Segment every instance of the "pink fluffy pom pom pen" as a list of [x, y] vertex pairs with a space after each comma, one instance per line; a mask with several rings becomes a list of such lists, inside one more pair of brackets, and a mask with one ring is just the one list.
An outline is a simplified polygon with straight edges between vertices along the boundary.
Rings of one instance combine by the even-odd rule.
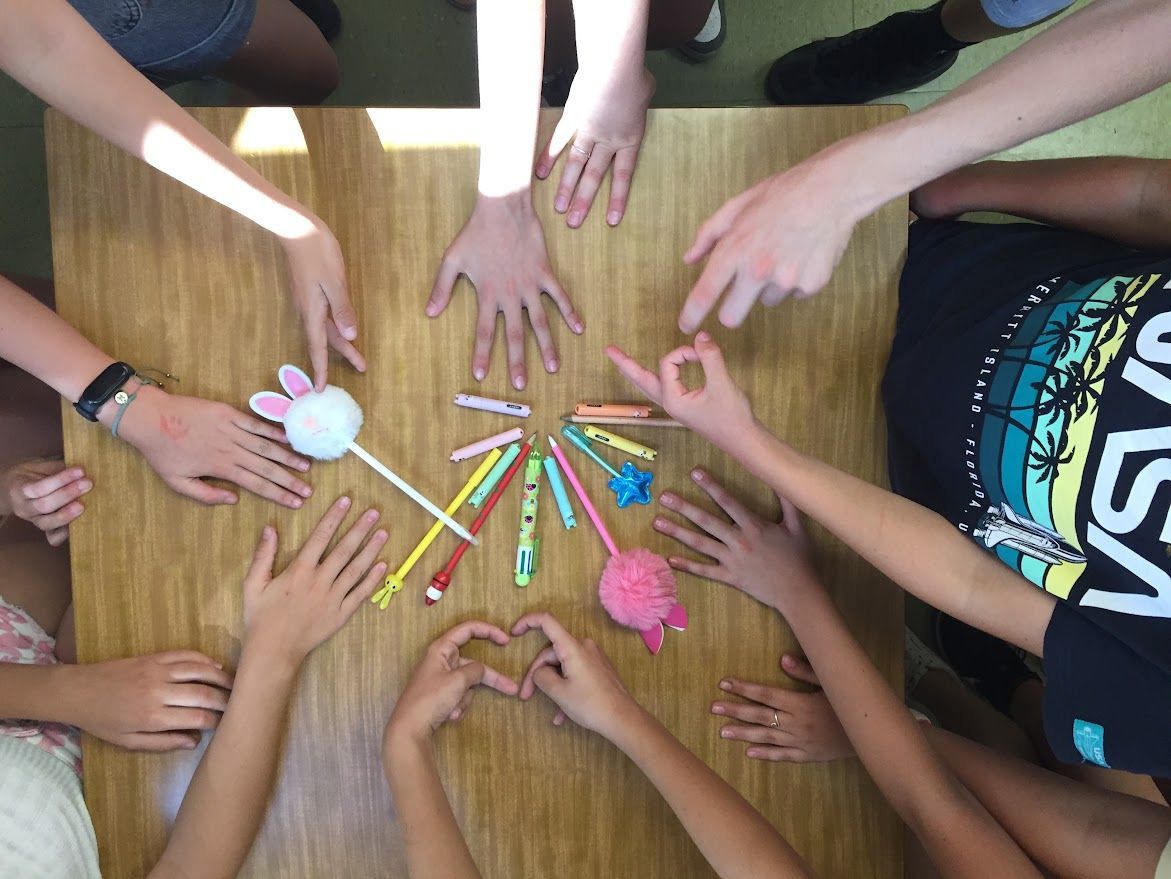
[[572, 467], [552, 436], [548, 440], [552, 451], [591, 521], [594, 525], [611, 556], [600, 577], [598, 591], [602, 605], [614, 620], [620, 624], [637, 630], [652, 654], [660, 653], [664, 640], [664, 625], [682, 632], [689, 625], [686, 610], [677, 600], [677, 586], [673, 570], [664, 558], [644, 548], [637, 548], [620, 553]]

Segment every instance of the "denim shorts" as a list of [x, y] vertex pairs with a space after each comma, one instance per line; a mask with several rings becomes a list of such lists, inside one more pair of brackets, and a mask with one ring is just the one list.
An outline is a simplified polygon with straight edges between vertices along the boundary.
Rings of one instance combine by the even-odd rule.
[[164, 86], [212, 74], [224, 65], [244, 43], [255, 16], [257, 0], [68, 0], [71, 4], [124, 59], [155, 82]]
[[1003, 28], [1016, 29], [1030, 26], [1072, 5], [1075, 0], [981, 0], [984, 11], [991, 21]]

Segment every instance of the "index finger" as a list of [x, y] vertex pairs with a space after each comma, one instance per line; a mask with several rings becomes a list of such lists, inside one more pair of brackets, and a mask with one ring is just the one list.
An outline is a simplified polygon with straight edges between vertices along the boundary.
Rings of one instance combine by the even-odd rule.
[[578, 646], [578, 640], [563, 627], [561, 623], [551, 614], [547, 612], [533, 612], [523, 616], [514, 623], [512, 630], [513, 636], [519, 636], [535, 629], [542, 631], [553, 645], [559, 657], [565, 656], [565, 652]]
[[326, 548], [344, 519], [352, 503], [349, 497], [343, 496], [334, 502], [315, 527], [297, 554], [297, 560], [306, 559], [315, 566], [319, 563]]
[[327, 381], [328, 365], [328, 342], [326, 328], [326, 323], [329, 319], [328, 314], [313, 314], [306, 312], [303, 316], [304, 328], [310, 360], [314, 375], [314, 391], [323, 391]]
[[658, 376], [644, 367], [616, 346], [610, 345], [604, 351], [624, 377], [654, 403], [661, 405], [662, 401], [662, 387]]
[[84, 477], [84, 471], [79, 468], [67, 468], [53, 475], [27, 483], [21, 489], [21, 493], [26, 499], [33, 500], [44, 497]]
[[495, 625], [479, 620], [467, 620], [453, 627], [438, 638], [436, 643], [452, 643], [458, 648], [465, 645], [474, 639], [489, 640], [498, 645], [506, 645], [510, 640], [510, 636], [504, 631]]
[[695, 332], [716, 304], [724, 290], [734, 278], [736, 273], [734, 261], [723, 259], [719, 251], [713, 253], [700, 277], [686, 299], [680, 314], [678, 325], [681, 331], [689, 334]]

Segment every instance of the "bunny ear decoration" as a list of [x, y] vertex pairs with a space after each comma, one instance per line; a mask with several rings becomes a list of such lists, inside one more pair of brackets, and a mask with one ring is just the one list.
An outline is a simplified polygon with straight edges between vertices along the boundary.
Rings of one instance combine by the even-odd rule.
[[282, 395], [268, 391], [264, 391], [254, 394], [248, 402], [252, 410], [266, 419], [278, 422], [283, 422], [293, 401]]
[[307, 374], [296, 366], [286, 363], [279, 368], [278, 375], [280, 383], [287, 393], [294, 399], [305, 395], [313, 391], [313, 383]]

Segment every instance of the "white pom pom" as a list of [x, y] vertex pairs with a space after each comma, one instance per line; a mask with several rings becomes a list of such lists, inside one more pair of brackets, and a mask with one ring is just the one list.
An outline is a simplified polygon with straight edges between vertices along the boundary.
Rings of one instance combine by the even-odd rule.
[[293, 449], [316, 459], [332, 460], [342, 457], [356, 437], [363, 423], [363, 413], [359, 405], [347, 391], [329, 384], [321, 393], [311, 392], [296, 398], [291, 404], [284, 420], [286, 434]]

